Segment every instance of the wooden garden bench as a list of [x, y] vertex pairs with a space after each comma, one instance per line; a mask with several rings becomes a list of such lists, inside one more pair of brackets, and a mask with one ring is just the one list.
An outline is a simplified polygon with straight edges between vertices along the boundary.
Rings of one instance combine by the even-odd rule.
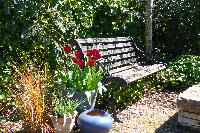
[[[80, 51], [81, 49], [84, 53], [85, 52], [89, 49], [99, 49], [101, 53], [102, 57], [99, 61], [102, 65], [107, 75], [103, 81], [101, 81], [105, 84], [109, 82], [113, 82], [118, 83], [125, 87], [128, 83], [132, 82], [149, 75], [164, 69], [165, 65], [162, 63], [157, 62], [140, 50], [137, 46], [132, 37], [117, 37], [115, 38], [95, 38], [79, 39], [75, 39], [73, 43], [77, 46]], [[114, 119], [117, 120], [115, 108], [112, 101], [113, 101], [113, 97], [114, 89], [112, 89], [112, 92], [110, 96], [110, 100], [107, 100], [111, 103], [111, 108], [113, 113]]]

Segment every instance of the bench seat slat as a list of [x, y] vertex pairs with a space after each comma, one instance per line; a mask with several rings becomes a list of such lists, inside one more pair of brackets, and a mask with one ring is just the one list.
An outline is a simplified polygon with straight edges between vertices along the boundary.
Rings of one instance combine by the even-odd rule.
[[109, 67], [110, 70], [123, 66], [126, 66], [131, 64], [136, 63], [136, 58], [135, 60], [134, 56], [131, 57], [121, 58], [120, 57], [114, 60], [110, 61], [110, 60], [103, 62], [104, 65], [108, 67]]
[[85, 44], [93, 44], [98, 43], [96, 44], [102, 43], [106, 44], [107, 43], [114, 43], [112, 42], [117, 43], [121, 42], [119, 43], [124, 42], [125, 43], [131, 41], [131, 39], [127, 37], [118, 37], [114, 38], [94, 38], [80, 39], [76, 39], [78, 42], [84, 45]]
[[141, 78], [152, 74], [156, 72], [165, 68], [166, 67], [162, 64], [153, 64], [155, 65], [143, 66], [131, 65], [119, 68], [112, 70], [110, 70], [110, 74], [115, 77], [121, 77], [127, 81], [127, 83], [129, 83], [137, 80]]
[[100, 49], [102, 51], [112, 50], [127, 49], [125, 48], [133, 49], [133, 46], [132, 48], [131, 44], [124, 43], [112, 44], [104, 45], [106, 44], [99, 44], [101, 43], [98, 44], [94, 45], [96, 44], [91, 45], [93, 44], [89, 45], [90, 44], [86, 45], [82, 45], [81, 47], [83, 48], [81, 48], [83, 51], [84, 52], [88, 50], [89, 49]]

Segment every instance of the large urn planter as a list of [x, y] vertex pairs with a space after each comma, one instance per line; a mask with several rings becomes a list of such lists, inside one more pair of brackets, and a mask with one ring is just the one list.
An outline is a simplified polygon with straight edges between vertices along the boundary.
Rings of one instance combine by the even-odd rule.
[[71, 133], [74, 125], [75, 125], [75, 118], [77, 115], [77, 111], [75, 114], [71, 115], [64, 115], [64, 117], [60, 118], [56, 116], [50, 115], [50, 117], [54, 127], [56, 133]]
[[99, 109], [95, 109], [93, 110], [88, 110], [83, 112], [78, 116], [77, 123], [81, 133], [108, 133], [112, 126], [113, 120], [110, 114], [104, 111], [98, 110]]

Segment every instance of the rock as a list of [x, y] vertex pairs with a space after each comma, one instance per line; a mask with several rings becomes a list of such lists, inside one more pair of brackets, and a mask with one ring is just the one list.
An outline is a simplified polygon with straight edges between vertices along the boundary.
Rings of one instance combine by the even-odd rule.
[[200, 130], [200, 115], [198, 114], [186, 112], [180, 110], [178, 113], [178, 121], [181, 125], [186, 126], [190, 128], [199, 132]]
[[200, 85], [195, 85], [191, 87], [190, 87], [182, 93], [179, 96], [177, 100], [177, 105], [179, 109], [178, 116], [178, 121], [182, 126], [186, 126], [192, 129], [194, 129], [198, 131], [200, 131]]
[[177, 104], [178, 108], [184, 111], [193, 113], [200, 114], [200, 85], [195, 85], [191, 87], [190, 87], [185, 91], [184, 92], [179, 94], [179, 96], [177, 100]]

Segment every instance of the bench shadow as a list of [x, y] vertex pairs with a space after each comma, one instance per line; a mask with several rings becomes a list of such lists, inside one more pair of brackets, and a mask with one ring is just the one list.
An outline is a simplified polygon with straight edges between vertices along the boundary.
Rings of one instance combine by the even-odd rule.
[[197, 131], [188, 127], [180, 125], [178, 122], [178, 113], [176, 113], [172, 116], [164, 123], [158, 128], [155, 130], [155, 133], [200, 133], [200, 131]]

